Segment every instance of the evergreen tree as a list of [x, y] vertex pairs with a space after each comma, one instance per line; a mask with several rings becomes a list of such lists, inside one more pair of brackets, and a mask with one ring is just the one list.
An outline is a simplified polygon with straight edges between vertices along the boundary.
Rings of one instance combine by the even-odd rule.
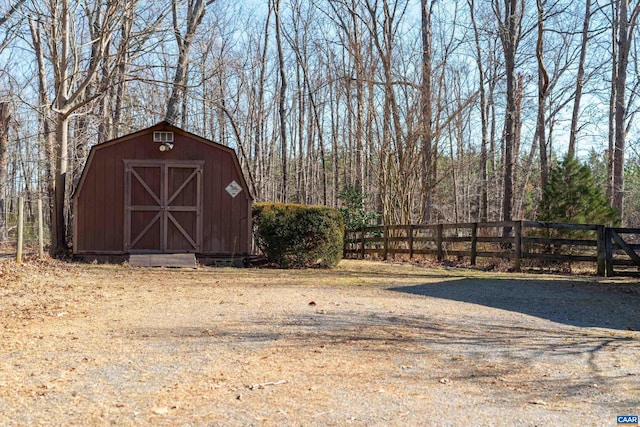
[[640, 157], [635, 155], [628, 159], [625, 168], [625, 184], [624, 215], [623, 222], [626, 227], [640, 227]]
[[342, 202], [342, 207], [338, 209], [341, 212], [346, 230], [356, 230], [362, 227], [374, 225], [381, 216], [375, 212], [369, 211], [366, 208], [365, 201], [366, 197], [357, 187], [349, 186], [338, 195], [338, 199]]
[[561, 163], [551, 170], [548, 183], [543, 189], [543, 196], [540, 203], [539, 216], [540, 221], [611, 225], [619, 222], [619, 213], [609, 205], [604, 193], [596, 183], [594, 176], [590, 168], [573, 157], [567, 155]]

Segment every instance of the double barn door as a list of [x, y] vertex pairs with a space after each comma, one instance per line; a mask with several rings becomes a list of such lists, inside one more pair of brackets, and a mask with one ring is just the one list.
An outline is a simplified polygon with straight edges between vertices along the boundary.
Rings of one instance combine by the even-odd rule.
[[202, 239], [202, 170], [204, 161], [157, 161], [125, 160], [125, 225], [124, 250], [128, 253], [195, 253], [201, 251]]

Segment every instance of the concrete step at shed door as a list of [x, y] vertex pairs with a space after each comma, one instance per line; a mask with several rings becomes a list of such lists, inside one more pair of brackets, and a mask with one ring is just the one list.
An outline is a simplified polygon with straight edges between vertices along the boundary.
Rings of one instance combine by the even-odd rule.
[[150, 267], [164, 267], [187, 268], [197, 268], [195, 254], [191, 253], [181, 253], [179, 254], [131, 254], [129, 257], [129, 264], [133, 266]]

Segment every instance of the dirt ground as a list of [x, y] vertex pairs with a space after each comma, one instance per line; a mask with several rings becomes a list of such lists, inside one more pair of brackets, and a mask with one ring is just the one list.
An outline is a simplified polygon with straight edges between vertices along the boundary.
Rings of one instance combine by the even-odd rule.
[[634, 280], [542, 275], [508, 274], [359, 261], [342, 261], [336, 270], [217, 269], [201, 267], [196, 270], [135, 268], [124, 266], [29, 261], [20, 267], [5, 259], [0, 264], [0, 425], [220, 425], [503, 426], [616, 425], [616, 415], [640, 414], [640, 286]]

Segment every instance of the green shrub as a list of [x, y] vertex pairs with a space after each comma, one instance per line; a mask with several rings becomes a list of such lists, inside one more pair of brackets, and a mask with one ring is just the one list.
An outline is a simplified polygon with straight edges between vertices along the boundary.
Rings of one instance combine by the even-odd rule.
[[271, 203], [254, 203], [252, 210], [253, 224], [256, 243], [269, 261], [277, 264], [283, 268], [328, 267], [335, 267], [342, 257], [344, 228], [342, 216], [336, 209], [320, 206], [312, 206], [293, 204]]

